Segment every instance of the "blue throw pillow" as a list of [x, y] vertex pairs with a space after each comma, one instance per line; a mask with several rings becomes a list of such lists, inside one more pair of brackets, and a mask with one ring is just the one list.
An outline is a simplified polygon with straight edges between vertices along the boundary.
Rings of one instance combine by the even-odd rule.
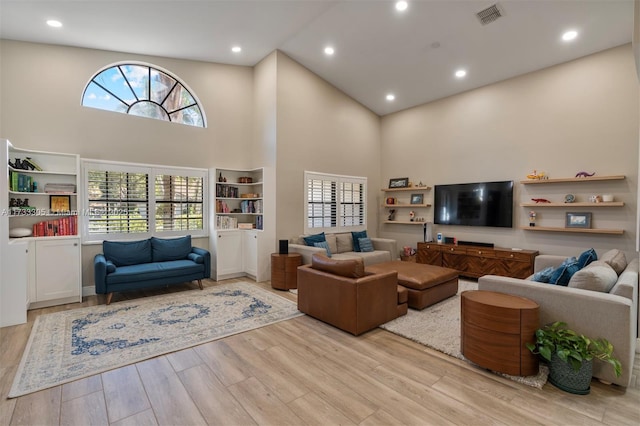
[[554, 268], [550, 266], [534, 274], [533, 279], [533, 281], [544, 283], [549, 283], [551, 277], [554, 270]]
[[150, 240], [133, 241], [103, 241], [103, 253], [106, 259], [112, 261], [116, 267], [148, 263], [152, 262], [151, 244]]
[[359, 244], [359, 239], [362, 238], [368, 238], [366, 230], [364, 231], [356, 232], [352, 232], [353, 245], [355, 253], [356, 252], [360, 252], [362, 251]]
[[316, 247], [323, 248], [327, 251], [326, 252], [327, 257], [331, 257], [332, 255], [327, 241], [322, 241], [320, 242], [315, 242], [314, 245]]
[[162, 239], [154, 237], [151, 238], [152, 254], [153, 261], [157, 262], [179, 260], [186, 259], [191, 252], [191, 235], [186, 235], [188, 236], [171, 239]]
[[558, 285], [567, 286], [571, 278], [579, 269], [578, 261], [575, 257], [571, 257], [566, 259], [557, 269], [555, 269], [551, 276], [549, 283]]
[[326, 241], [325, 235], [323, 231], [322, 233], [311, 235], [304, 237], [303, 238], [307, 246], [314, 246], [314, 243], [319, 242]]
[[358, 241], [359, 241], [360, 251], [363, 252], [373, 252], [374, 248], [372, 242], [370, 238], [359, 238]]
[[112, 273], [116, 271], [116, 267], [112, 261], [108, 260], [106, 262], [106, 272], [108, 273]]
[[199, 264], [203, 264], [204, 262], [204, 258], [202, 255], [195, 253], [191, 252], [187, 257], [187, 258], [195, 263]]
[[597, 260], [597, 254], [593, 248], [589, 248], [591, 249], [585, 251], [585, 252], [581, 253], [578, 259], [579, 268], [582, 269], [593, 261]]

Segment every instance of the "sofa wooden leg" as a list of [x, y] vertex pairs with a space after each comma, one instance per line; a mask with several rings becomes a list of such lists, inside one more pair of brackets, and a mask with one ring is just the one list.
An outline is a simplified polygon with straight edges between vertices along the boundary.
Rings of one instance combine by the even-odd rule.
[[202, 281], [201, 279], [196, 280], [198, 281], [198, 283], [200, 290], [203, 290], [203, 286]]
[[108, 292], [107, 297], [106, 303], [108, 306], [111, 302], [113, 294], [113, 292], [109, 293]]

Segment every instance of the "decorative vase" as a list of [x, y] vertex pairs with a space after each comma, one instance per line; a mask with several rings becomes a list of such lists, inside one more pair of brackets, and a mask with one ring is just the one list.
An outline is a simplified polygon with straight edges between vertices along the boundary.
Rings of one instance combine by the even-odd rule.
[[577, 371], [572, 368], [570, 364], [562, 360], [554, 353], [549, 364], [550, 369], [549, 380], [553, 385], [564, 391], [575, 394], [584, 395], [590, 393], [590, 385], [592, 377], [593, 364], [593, 360], [583, 361], [581, 368]]

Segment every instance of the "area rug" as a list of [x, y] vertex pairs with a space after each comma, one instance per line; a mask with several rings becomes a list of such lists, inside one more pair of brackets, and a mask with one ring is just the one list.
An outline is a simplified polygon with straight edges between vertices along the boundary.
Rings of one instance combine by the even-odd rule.
[[297, 309], [296, 304], [280, 296], [245, 282], [239, 282], [200, 289], [104, 305], [88, 307], [38, 316], [36, 320], [8, 397], [19, 396], [65, 383], [154, 357], [303, 315]]
[[[426, 308], [421, 311], [409, 309], [407, 315], [398, 318], [379, 327], [456, 358], [468, 361], [460, 351], [460, 292], [468, 290], [477, 290], [477, 283], [460, 279], [458, 293], [454, 296], [432, 306]], [[541, 389], [547, 381], [548, 369], [546, 365], [541, 365], [538, 375], [524, 377], [495, 373], [517, 382]]]

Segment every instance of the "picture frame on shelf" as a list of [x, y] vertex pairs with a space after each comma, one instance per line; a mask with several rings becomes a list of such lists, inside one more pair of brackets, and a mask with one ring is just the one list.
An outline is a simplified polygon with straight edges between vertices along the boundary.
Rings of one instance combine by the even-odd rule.
[[406, 188], [409, 186], [409, 180], [408, 176], [403, 178], [391, 178], [389, 181], [389, 189]]
[[591, 228], [591, 221], [592, 213], [588, 212], [567, 212], [566, 215], [565, 228]]
[[68, 195], [50, 195], [49, 200], [49, 206], [50, 211], [55, 213], [64, 212], [69, 212], [71, 209], [70, 204], [71, 206], [71, 197]]
[[411, 204], [423, 204], [424, 198], [424, 194], [411, 194], [410, 203]]

